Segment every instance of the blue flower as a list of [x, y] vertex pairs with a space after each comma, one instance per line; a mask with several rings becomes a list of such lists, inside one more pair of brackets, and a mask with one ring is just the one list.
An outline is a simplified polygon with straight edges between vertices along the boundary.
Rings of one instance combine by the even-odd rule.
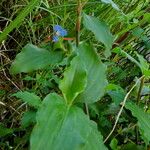
[[58, 42], [59, 38], [58, 36], [53, 36], [52, 40], [53, 38], [53, 42]]
[[55, 25], [53, 28], [54, 32], [55, 30], [55, 35], [53, 37], [53, 41], [56, 42], [59, 40], [59, 37], [63, 37], [67, 35], [67, 31], [60, 26], [59, 25]]

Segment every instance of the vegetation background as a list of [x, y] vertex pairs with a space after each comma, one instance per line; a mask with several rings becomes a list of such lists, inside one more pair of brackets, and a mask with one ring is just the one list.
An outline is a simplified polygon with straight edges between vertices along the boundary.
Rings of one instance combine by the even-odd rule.
[[[120, 150], [150, 150], [150, 71], [149, 67], [150, 59], [150, 0], [56, 0], [1, 0], [0, 3], [0, 109], [0, 150], [24, 150], [28, 149], [35, 150], [48, 149], [56, 150], [54, 149], [70, 150], [74, 149], [101, 150], [105, 149]], [[67, 31], [67, 36], [61, 35], [62, 31]], [[56, 25], [60, 25], [61, 29], [55, 29]], [[55, 35], [58, 41], [53, 40]]]

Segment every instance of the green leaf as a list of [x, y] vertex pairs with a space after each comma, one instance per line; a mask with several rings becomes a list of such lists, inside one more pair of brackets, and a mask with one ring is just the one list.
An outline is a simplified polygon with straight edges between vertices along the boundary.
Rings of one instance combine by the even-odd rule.
[[84, 64], [87, 71], [87, 85], [85, 89], [82, 93], [77, 96], [77, 101], [88, 103], [93, 103], [99, 100], [103, 96], [105, 92], [105, 88], [107, 84], [106, 73], [106, 65], [102, 63], [99, 57], [95, 51], [93, 47], [85, 43], [81, 43], [79, 46], [78, 50], [80, 58], [81, 58], [83, 64]]
[[132, 142], [128, 142], [127, 144], [123, 144], [120, 149], [121, 150], [147, 150], [147, 148], [142, 145], [138, 145]]
[[0, 88], [0, 96], [2, 96], [7, 92], [5, 90], [1, 90]]
[[51, 64], [53, 64], [53, 65], [59, 62], [63, 59], [63, 52], [61, 51], [49, 51], [38, 47], [31, 44], [27, 44], [22, 50], [16, 57], [13, 63], [12, 64], [10, 69], [11, 73], [16, 74], [22, 72], [32, 72], [30, 71], [41, 69]]
[[125, 51], [121, 50], [122, 55], [126, 57], [131, 61], [135, 63], [139, 68], [140, 66], [140, 64], [137, 60], [127, 53]]
[[0, 125], [0, 137], [7, 136], [5, 135], [12, 134], [13, 133], [13, 129], [9, 128], [5, 128], [1, 123]]
[[125, 51], [121, 50], [122, 49], [118, 47], [116, 48], [112, 51], [118, 54], [120, 54], [125, 57], [126, 57], [131, 61], [135, 63], [141, 70], [144, 75], [146, 76], [150, 76], [149, 64], [147, 62], [143, 57], [141, 54], [140, 56], [137, 52], [136, 55], [138, 56], [139, 62], [137, 60], [127, 53]]
[[149, 68], [150, 66], [147, 61], [142, 57], [144, 56], [137, 54], [139, 53], [136, 53], [140, 62], [140, 67], [143, 74], [147, 76], [150, 76], [150, 72]]
[[33, 124], [34, 123], [36, 123], [36, 119], [35, 121], [36, 116], [36, 112], [34, 111], [28, 111], [24, 113], [22, 119], [21, 118], [21, 123], [22, 127], [26, 128], [27, 127]]
[[131, 111], [134, 117], [136, 117], [138, 121], [138, 125], [140, 130], [140, 132], [146, 144], [148, 144], [150, 141], [150, 114], [147, 113], [143, 111], [143, 110], [133, 103], [129, 102], [131, 103], [127, 102], [125, 107]]
[[109, 4], [115, 9], [118, 11], [120, 11], [120, 10], [116, 3], [115, 3], [111, 0], [100, 0], [104, 3]]
[[23, 9], [25, 10], [22, 10], [16, 18], [16, 19], [11, 22], [8, 27], [6, 27], [2, 33], [0, 35], [0, 44], [4, 39], [5, 41], [5, 39], [7, 36], [13, 29], [18, 28], [24, 19], [35, 7], [36, 6], [37, 6], [40, 1], [41, 0], [31, 0], [29, 4]]
[[41, 107], [40, 108], [37, 113], [37, 123], [32, 132], [30, 140], [30, 149], [33, 150], [42, 150], [43, 148], [47, 150], [51, 149], [54, 150], [92, 150], [90, 149], [97, 150], [104, 150], [108, 149], [104, 146], [101, 135], [98, 131], [95, 123], [94, 122], [89, 120], [89, 119], [83, 112], [80, 108], [74, 106], [68, 107], [62, 98], [56, 94], [49, 94], [44, 100]]
[[111, 34], [109, 29], [107, 25], [103, 22], [94, 17], [90, 16], [89, 16], [84, 13], [83, 16], [83, 23], [86, 28], [94, 33], [95, 36], [98, 41], [102, 42], [105, 46], [106, 47], [105, 56], [108, 57], [111, 55], [111, 51], [110, 50], [112, 47], [113, 42], [113, 38], [112, 34]]
[[60, 82], [60, 86], [59, 86], [63, 94], [66, 101], [70, 103], [70, 102], [72, 103], [75, 98], [79, 95], [79, 93], [83, 92], [84, 88], [85, 89], [87, 81], [87, 78], [86, 71], [79, 56], [76, 56], [71, 62], [70, 68], [69, 66], [64, 73], [64, 77], [62, 81]]
[[118, 144], [118, 140], [115, 138], [114, 137], [111, 141], [110, 146], [112, 150], [119, 150]]
[[107, 92], [110, 97], [111, 97], [113, 102], [117, 105], [119, 105], [123, 100], [125, 96], [125, 92], [120, 86], [113, 84], [109, 84], [107, 87]]
[[144, 31], [145, 30], [139, 27], [137, 27], [133, 29], [132, 32], [132, 33], [135, 37], [140, 38], [142, 35], [143, 37]]
[[29, 105], [34, 107], [37, 108], [40, 106], [41, 102], [41, 101], [40, 97], [34, 94], [35, 93], [30, 93], [26, 91], [24, 92], [18, 92], [12, 95], [13, 96], [17, 97], [18, 98], [19, 98], [25, 102], [27, 102]]
[[144, 15], [144, 19], [149, 23], [150, 23], [150, 13], [145, 13]]

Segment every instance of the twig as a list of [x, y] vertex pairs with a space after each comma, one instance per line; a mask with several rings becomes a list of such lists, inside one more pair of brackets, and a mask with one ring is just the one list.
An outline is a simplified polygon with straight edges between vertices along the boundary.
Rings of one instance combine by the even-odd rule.
[[88, 117], [90, 118], [89, 112], [88, 105], [89, 104], [85, 103], [85, 110]]
[[119, 112], [118, 113], [115, 123], [111, 131], [104, 141], [104, 143], [107, 141], [114, 131], [117, 125], [118, 121], [120, 117], [124, 107], [128, 97], [134, 88], [136, 87], [138, 83], [144, 76], [140, 77], [132, 87], [128, 93], [126, 95], [122, 103], [122, 105]]
[[80, 38], [80, 31], [81, 17], [82, 8], [81, 4], [81, 0], [77, 0], [77, 15], [76, 28], [76, 46], [78, 47], [79, 46]]
[[6, 106], [4, 103], [0, 101], [0, 105]]
[[5, 70], [3, 69], [2, 68], [4, 75], [8, 81], [9, 81], [20, 91], [22, 90], [9, 78], [6, 74]]
[[144, 75], [142, 79], [141, 77], [140, 87], [139, 88], [137, 99], [137, 104], [138, 106], [140, 101], [142, 89], [144, 85]]
[[[82, 0], [77, 0], [77, 15], [76, 28], [76, 47], [80, 46], [79, 45], [80, 39], [80, 32], [81, 18], [81, 14], [83, 6], [87, 3], [86, 2], [82, 4], [81, 1]], [[86, 113], [88, 116], [89, 118], [89, 111], [87, 103], [85, 103], [85, 109]]]

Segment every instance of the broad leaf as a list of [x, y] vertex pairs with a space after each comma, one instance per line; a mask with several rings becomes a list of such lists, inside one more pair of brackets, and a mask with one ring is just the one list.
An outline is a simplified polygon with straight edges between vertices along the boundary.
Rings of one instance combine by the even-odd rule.
[[29, 105], [34, 107], [37, 108], [39, 107], [41, 103], [41, 99], [36, 95], [34, 93], [30, 93], [26, 91], [24, 92], [18, 92], [12, 95], [13, 96], [17, 96], [15, 97], [19, 98], [25, 102], [27, 102]]
[[132, 112], [133, 116], [137, 118], [138, 122], [138, 125], [140, 129], [140, 131], [144, 140], [147, 144], [150, 142], [150, 114], [144, 112], [143, 110], [133, 103], [128, 103], [130, 102], [126, 103], [126, 108], [130, 110]]
[[49, 51], [45, 49], [39, 48], [38, 47], [31, 44], [27, 44], [22, 50], [16, 57], [10, 69], [10, 71], [14, 74], [16, 74], [22, 72], [32, 72], [30, 71], [41, 69], [51, 64], [55, 64], [59, 62], [63, 59], [63, 52], [59, 51]]
[[85, 66], [87, 71], [87, 85], [84, 91], [77, 97], [77, 101], [89, 103], [92, 103], [98, 101], [103, 96], [105, 92], [105, 88], [107, 84], [106, 75], [106, 65], [102, 63], [99, 57], [92, 46], [90, 46], [84, 43], [80, 44], [78, 49], [79, 55], [81, 58], [82, 62]]
[[84, 88], [85, 89], [87, 81], [87, 77], [85, 68], [82, 63], [82, 61], [81, 61], [79, 56], [76, 56], [72, 61], [70, 67], [68, 67], [64, 73], [64, 77], [62, 81], [60, 82], [60, 86], [59, 86], [63, 94], [66, 101], [70, 103], [70, 102], [72, 103], [74, 99], [78, 96], [79, 93], [83, 92]]
[[95, 36], [97, 40], [101, 42], [105, 45], [106, 49], [105, 54], [106, 57], [110, 56], [111, 52], [110, 49], [112, 48], [113, 38], [112, 34], [111, 34], [109, 29], [107, 25], [103, 22], [94, 17], [90, 16], [89, 16], [84, 13], [83, 16], [83, 22], [86, 28], [94, 33]]
[[101, 135], [98, 131], [96, 125], [93, 121], [90, 121], [88, 117], [85, 115], [81, 109], [74, 106], [72, 107], [68, 107], [62, 98], [56, 94], [49, 94], [44, 100], [41, 107], [38, 111], [36, 121], [37, 119], [37, 123], [35, 127], [32, 132], [30, 140], [30, 149], [33, 150], [40, 150], [44, 149], [48, 150], [52, 149], [53, 150], [89, 150], [93, 149], [94, 150], [104, 150], [108, 149], [104, 146]]
[[110, 97], [111, 97], [113, 102], [117, 105], [119, 105], [123, 100], [125, 96], [125, 92], [120, 86], [113, 84], [109, 84], [107, 87], [107, 92]]

